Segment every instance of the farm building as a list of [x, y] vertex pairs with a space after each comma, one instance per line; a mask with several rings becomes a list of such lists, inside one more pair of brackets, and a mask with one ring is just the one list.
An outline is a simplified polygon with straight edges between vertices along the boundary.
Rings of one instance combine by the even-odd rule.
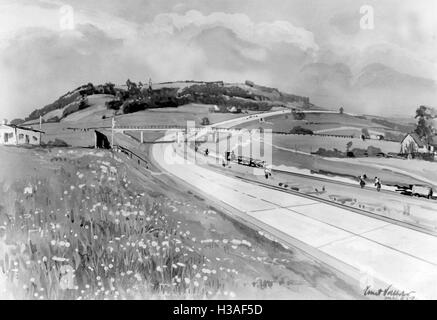
[[228, 112], [233, 113], [241, 113], [241, 109], [234, 106], [229, 107], [227, 108]]
[[214, 112], [220, 112], [221, 110], [219, 106], [215, 105], [213, 105], [212, 110]]
[[43, 132], [41, 131], [30, 128], [13, 125], [6, 124], [2, 124], [0, 127], [0, 145], [41, 145], [41, 136]]
[[[401, 143], [401, 148], [400, 153], [404, 154], [423, 153], [433, 153], [437, 147], [437, 143], [427, 143], [422, 140], [416, 133], [408, 133], [404, 138]], [[433, 141], [435, 140], [434, 138]]]

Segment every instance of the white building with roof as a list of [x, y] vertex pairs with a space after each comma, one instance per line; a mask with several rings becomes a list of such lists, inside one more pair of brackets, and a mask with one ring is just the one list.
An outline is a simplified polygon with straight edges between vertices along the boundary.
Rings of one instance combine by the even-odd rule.
[[7, 124], [0, 124], [0, 145], [41, 145], [41, 137], [44, 132], [31, 128], [25, 127]]
[[431, 143], [427, 143], [420, 138], [416, 133], [408, 133], [404, 138], [401, 143], [401, 148], [400, 153], [404, 154], [423, 153], [432, 153], [436, 150], [437, 144], [436, 137], [433, 137]]

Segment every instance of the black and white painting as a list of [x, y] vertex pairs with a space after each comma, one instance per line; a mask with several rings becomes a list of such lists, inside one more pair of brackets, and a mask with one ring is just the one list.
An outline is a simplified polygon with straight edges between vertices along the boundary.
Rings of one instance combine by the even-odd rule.
[[437, 30], [436, 1], [352, 0], [161, 0], [0, 0], [0, 298], [18, 300], [141, 300], [336, 299], [405, 300], [437, 298]]

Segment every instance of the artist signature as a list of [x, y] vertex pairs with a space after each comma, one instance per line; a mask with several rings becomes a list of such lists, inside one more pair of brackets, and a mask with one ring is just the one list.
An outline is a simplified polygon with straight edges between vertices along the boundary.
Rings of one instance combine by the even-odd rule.
[[387, 300], [415, 300], [415, 296], [414, 295], [415, 291], [406, 292], [406, 291], [396, 289], [391, 286], [393, 285], [390, 285], [384, 289], [381, 288], [375, 289], [370, 286], [367, 286], [364, 290], [364, 296], [370, 296], [381, 297]]

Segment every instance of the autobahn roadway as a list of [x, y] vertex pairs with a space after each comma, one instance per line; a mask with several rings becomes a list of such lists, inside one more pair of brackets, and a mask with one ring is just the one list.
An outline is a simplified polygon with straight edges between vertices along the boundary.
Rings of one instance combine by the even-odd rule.
[[[194, 151], [188, 149], [188, 159], [184, 159], [173, 149], [175, 145], [163, 144], [154, 144], [152, 148], [152, 156], [161, 169], [187, 184], [199, 193], [221, 204], [231, 215], [258, 230], [262, 230], [283, 244], [300, 248], [355, 280], [360, 282], [364, 290], [365, 285], [370, 285], [373, 290], [384, 289], [390, 285], [416, 298], [437, 298], [437, 237], [402, 225], [393, 224], [389, 221], [363, 215], [356, 212], [324, 202], [285, 192], [225, 175], [198, 165], [189, 158], [194, 159]], [[237, 125], [254, 119], [242, 119], [227, 121], [226, 125]], [[222, 122], [216, 126], [223, 126]]]

